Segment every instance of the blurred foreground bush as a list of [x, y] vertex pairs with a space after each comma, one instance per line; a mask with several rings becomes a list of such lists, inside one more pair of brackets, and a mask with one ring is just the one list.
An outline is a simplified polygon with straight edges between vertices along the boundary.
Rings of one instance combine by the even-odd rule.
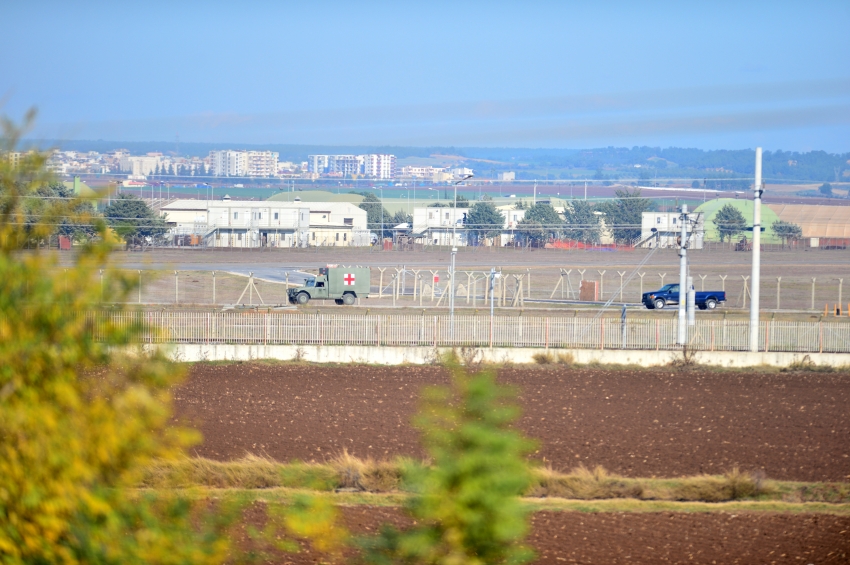
[[[89, 208], [76, 199], [45, 199], [32, 206], [40, 188], [52, 181], [44, 169], [45, 155], [35, 152], [25, 154], [14, 167], [5, 155], [17, 148], [22, 130], [4, 119], [0, 152], [0, 563], [217, 563], [223, 561], [227, 548], [222, 534], [223, 522], [210, 520], [204, 510], [171, 495], [147, 495], [127, 487], [137, 484], [142, 467], [154, 459], [173, 458], [194, 438], [187, 432], [165, 430], [170, 416], [169, 388], [180, 377], [178, 369], [158, 353], [130, 353], [132, 344], [144, 327], [105, 328], [105, 338], [95, 343], [83, 312], [96, 308], [100, 294], [99, 269], [106, 269], [110, 242], [104, 223], [94, 216], [77, 217]], [[73, 266], [60, 270], [51, 255], [20, 250], [27, 241], [42, 241], [70, 218], [92, 227], [99, 234], [77, 252]], [[133, 282], [114, 271], [109, 277], [124, 294], [133, 289]]]

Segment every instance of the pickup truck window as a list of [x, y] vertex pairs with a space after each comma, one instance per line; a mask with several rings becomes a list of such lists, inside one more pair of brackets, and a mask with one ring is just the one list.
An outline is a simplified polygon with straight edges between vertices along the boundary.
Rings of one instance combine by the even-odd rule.
[[678, 292], [679, 288], [679, 284], [667, 284], [669, 285], [665, 285], [659, 290], [662, 292]]

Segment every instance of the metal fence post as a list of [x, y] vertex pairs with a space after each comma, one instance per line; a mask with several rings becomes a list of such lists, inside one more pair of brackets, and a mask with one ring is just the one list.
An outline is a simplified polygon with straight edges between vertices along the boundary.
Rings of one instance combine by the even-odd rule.
[[777, 277], [777, 288], [776, 309], [780, 311], [780, 307], [781, 301], [780, 302], [781, 295], [781, 278], [783, 277], [779, 276], [781, 277]]
[[812, 277], [811, 299], [811, 309], [814, 310], [815, 308], [815, 291], [816, 277]]
[[175, 279], [175, 304], [179, 304], [179, 284], [178, 271], [174, 271]]
[[139, 279], [138, 296], [138, 303], [141, 304], [142, 285], [142, 281], [141, 270], [138, 270]]

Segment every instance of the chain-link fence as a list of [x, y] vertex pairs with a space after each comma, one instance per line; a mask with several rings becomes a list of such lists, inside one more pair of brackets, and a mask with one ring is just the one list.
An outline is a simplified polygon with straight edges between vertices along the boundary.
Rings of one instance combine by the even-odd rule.
[[[242, 305], [249, 306], [274, 306], [288, 304], [287, 289], [299, 286], [310, 273], [296, 270], [264, 268], [262, 275], [250, 272], [193, 270], [163, 271], [139, 270], [122, 273], [137, 279], [138, 285], [127, 295], [120, 295], [107, 270], [102, 273], [100, 279], [102, 301], [134, 303], [143, 305], [208, 306]], [[498, 276], [493, 282], [493, 307], [517, 307], [585, 301], [594, 302], [612, 301], [615, 305], [640, 303], [641, 295], [670, 283], [678, 283], [678, 270], [674, 268], [637, 270], [627, 268], [561, 267], [494, 267]], [[847, 315], [850, 308], [850, 290], [844, 288], [845, 277], [838, 275], [785, 275], [761, 277], [761, 309], [780, 311], [803, 311]], [[452, 286], [449, 270], [399, 266], [371, 268], [370, 304], [446, 309]], [[719, 273], [719, 268], [704, 272], [692, 271], [695, 289], [699, 291], [725, 291], [727, 299], [724, 308], [747, 308], [751, 300], [749, 275]], [[458, 269], [454, 283], [456, 308], [483, 308], [491, 305], [490, 269]], [[594, 295], [582, 297], [579, 291], [583, 281], [593, 282], [595, 289]]]
[[[265, 312], [216, 313], [204, 312], [153, 312], [87, 313], [97, 338], [117, 325], [145, 322], [155, 329], [142, 336], [143, 342], [152, 343], [334, 345], [360, 345], [571, 348], [595, 349], [674, 350], [682, 347], [677, 342], [678, 321], [670, 319], [640, 320], [583, 319], [572, 317], [535, 317], [418, 315], [336, 315]], [[758, 349], [764, 351], [850, 353], [850, 322], [800, 322], [764, 321], [759, 324]], [[705, 351], [748, 351], [749, 323], [721, 320], [698, 320], [689, 329], [689, 349]]]

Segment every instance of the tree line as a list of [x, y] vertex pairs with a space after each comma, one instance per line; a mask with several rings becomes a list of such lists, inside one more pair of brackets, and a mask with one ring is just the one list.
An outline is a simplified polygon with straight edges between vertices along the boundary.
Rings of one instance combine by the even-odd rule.
[[[166, 219], [160, 216], [139, 197], [122, 192], [110, 198], [105, 206], [98, 207], [91, 201], [79, 198], [63, 183], [52, 179], [37, 186], [22, 199], [23, 229], [17, 234], [31, 247], [53, 242], [57, 236], [65, 236], [78, 243], [88, 242], [99, 236], [97, 220], [101, 218], [113, 233], [129, 245], [144, 245], [152, 243], [166, 233]], [[44, 222], [57, 203], [66, 203], [70, 206], [62, 215], [53, 217], [49, 227]]]

